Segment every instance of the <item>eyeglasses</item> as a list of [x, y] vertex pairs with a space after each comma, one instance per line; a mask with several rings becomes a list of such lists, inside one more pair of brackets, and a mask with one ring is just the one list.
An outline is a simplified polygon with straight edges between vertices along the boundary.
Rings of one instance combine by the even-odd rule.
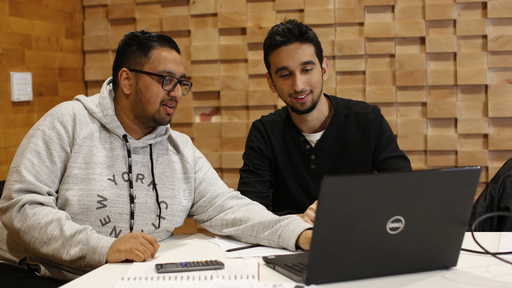
[[187, 80], [182, 80], [170, 75], [166, 75], [149, 72], [141, 70], [133, 69], [128, 69], [129, 71], [152, 76], [159, 77], [162, 79], [162, 89], [171, 92], [176, 88], [179, 83], [180, 86], [182, 91], [182, 95], [184, 96], [188, 94], [191, 89], [193, 83]]

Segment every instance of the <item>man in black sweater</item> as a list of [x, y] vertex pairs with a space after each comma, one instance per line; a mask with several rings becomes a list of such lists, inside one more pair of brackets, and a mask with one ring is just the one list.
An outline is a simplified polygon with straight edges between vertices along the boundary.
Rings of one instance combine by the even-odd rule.
[[364, 102], [345, 99], [323, 93], [323, 81], [327, 79], [328, 73], [327, 59], [323, 57], [323, 50], [316, 34], [310, 27], [291, 18], [271, 28], [264, 42], [264, 59], [267, 71], [267, 79], [270, 89], [277, 94], [285, 102], [286, 106], [253, 122], [246, 143], [238, 188], [242, 194], [262, 204], [277, 215], [298, 214], [307, 222], [314, 223], [321, 179], [324, 175], [341, 174], [354, 174], [412, 170], [409, 159], [399, 147], [392, 130], [378, 107]]

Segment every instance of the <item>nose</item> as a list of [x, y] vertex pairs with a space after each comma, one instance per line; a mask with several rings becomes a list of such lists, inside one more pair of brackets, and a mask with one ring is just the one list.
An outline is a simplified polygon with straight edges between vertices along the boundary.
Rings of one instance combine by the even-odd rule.
[[304, 87], [304, 80], [300, 74], [301, 73], [296, 73], [293, 78], [293, 87], [296, 92], [302, 91]]
[[174, 97], [177, 98], [178, 103], [179, 101], [183, 95], [182, 96], [182, 92], [181, 85], [176, 85], [176, 86], [172, 91], [168, 92], [169, 95]]

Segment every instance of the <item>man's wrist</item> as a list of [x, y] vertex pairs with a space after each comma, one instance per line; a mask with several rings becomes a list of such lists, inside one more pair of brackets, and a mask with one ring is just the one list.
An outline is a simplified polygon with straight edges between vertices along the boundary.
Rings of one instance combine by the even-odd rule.
[[299, 249], [309, 250], [310, 248], [313, 230], [313, 228], [308, 228], [299, 234], [299, 235], [296, 242], [296, 248]]

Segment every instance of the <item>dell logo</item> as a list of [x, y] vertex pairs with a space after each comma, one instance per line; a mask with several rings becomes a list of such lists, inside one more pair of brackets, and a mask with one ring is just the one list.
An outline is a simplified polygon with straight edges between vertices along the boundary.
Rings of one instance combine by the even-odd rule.
[[405, 226], [405, 221], [403, 217], [399, 216], [393, 216], [387, 223], [386, 228], [389, 234], [396, 234], [402, 231]]

